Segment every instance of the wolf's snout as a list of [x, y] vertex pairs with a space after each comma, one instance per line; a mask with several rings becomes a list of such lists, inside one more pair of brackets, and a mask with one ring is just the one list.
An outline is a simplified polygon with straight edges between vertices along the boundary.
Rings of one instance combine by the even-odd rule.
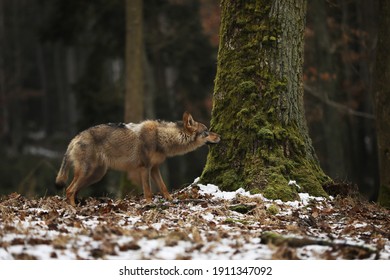
[[217, 134], [212, 132], [209, 132], [208, 140], [207, 140], [206, 144], [216, 144], [220, 142], [220, 139], [221, 141], [220, 135]]

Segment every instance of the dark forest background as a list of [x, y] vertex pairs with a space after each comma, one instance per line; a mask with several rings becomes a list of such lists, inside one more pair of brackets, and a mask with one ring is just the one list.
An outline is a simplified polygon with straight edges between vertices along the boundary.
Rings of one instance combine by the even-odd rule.
[[[64, 152], [71, 138], [81, 130], [99, 123], [122, 122], [124, 117], [125, 0], [0, 0], [0, 194], [16, 192], [29, 196], [62, 193], [54, 188], [54, 180]], [[355, 183], [367, 198], [376, 200], [378, 189], [378, 170], [372, 96], [374, 78], [373, 74], [377, 37], [378, 1], [348, 0], [317, 0], [308, 2], [305, 42], [305, 108], [310, 134], [321, 165], [327, 174], [338, 181]], [[143, 12], [144, 24], [145, 118], [155, 119], [179, 120], [185, 110], [190, 111], [196, 120], [209, 124], [211, 110], [213, 86], [216, 69], [219, 21], [219, 0], [145, 0]], [[185, 156], [169, 159], [163, 167], [165, 180], [171, 188], [178, 188], [191, 182], [200, 175], [206, 160], [207, 147]], [[111, 171], [95, 188], [88, 188], [84, 192], [100, 195], [118, 196], [122, 175]]]

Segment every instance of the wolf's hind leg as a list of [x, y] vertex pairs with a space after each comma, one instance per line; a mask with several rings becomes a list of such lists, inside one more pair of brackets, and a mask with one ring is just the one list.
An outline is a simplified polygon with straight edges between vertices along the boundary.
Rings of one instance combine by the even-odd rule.
[[107, 168], [108, 167], [102, 166], [98, 166], [92, 169], [92, 170], [87, 168], [83, 170], [85, 171], [83, 172], [76, 172], [75, 170], [75, 175], [72, 182], [66, 190], [66, 194], [68, 202], [73, 206], [77, 206], [76, 205], [75, 201], [77, 194], [81, 188], [86, 187], [101, 180], [104, 175], [106, 174]]
[[144, 194], [144, 197], [148, 203], [152, 201], [151, 182], [150, 177], [151, 173], [151, 169], [147, 167], [142, 167], [144, 168], [140, 168], [140, 172], [142, 185]]
[[172, 200], [172, 197], [169, 192], [162, 178], [159, 168], [159, 166], [155, 165], [157, 166], [153, 166], [151, 170], [151, 174], [152, 178], [157, 185], [164, 198], [168, 200]]
[[71, 183], [67, 188], [66, 191], [66, 197], [69, 204], [75, 207], [76, 206], [75, 199], [76, 194], [75, 189], [76, 187], [77, 189], [77, 184], [79, 180], [80, 175], [79, 174], [75, 172], [73, 179]]

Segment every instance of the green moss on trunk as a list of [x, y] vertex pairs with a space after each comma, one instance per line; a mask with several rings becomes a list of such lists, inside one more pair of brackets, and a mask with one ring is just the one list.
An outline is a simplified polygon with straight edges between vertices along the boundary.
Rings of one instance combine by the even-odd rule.
[[[275, 1], [222, 1], [221, 41], [218, 56], [218, 67], [214, 92], [214, 100], [211, 125], [212, 130], [222, 135], [222, 142], [210, 150], [206, 166], [200, 180], [214, 183], [227, 190], [234, 190], [241, 187], [257, 192], [263, 193], [266, 197], [287, 200], [296, 198], [297, 190], [287, 185], [290, 180], [296, 180], [303, 190], [314, 195], [326, 195], [321, 185], [329, 180], [319, 166], [310, 141], [303, 115], [302, 84], [301, 70], [303, 62], [303, 33], [304, 1], [283, 1], [279, 4]], [[291, 25], [293, 20], [296, 28], [285, 28], [286, 21]], [[276, 5], [291, 5], [282, 9]], [[285, 57], [285, 53], [292, 55], [289, 59]], [[293, 14], [285, 14], [291, 9]]]

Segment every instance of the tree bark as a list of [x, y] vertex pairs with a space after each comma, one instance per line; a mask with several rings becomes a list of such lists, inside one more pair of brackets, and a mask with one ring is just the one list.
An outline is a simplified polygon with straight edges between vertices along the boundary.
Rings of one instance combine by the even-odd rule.
[[[141, 121], [144, 117], [144, 58], [143, 25], [143, 0], [125, 0], [126, 18], [126, 35], [125, 58], [125, 95], [124, 118], [125, 122], [132, 122], [136, 123]], [[138, 174], [128, 172], [126, 176], [122, 176], [120, 185], [119, 196], [123, 197], [135, 189], [139, 192], [141, 192], [141, 187], [135, 184], [139, 181]]]
[[376, 63], [376, 69], [375, 102], [375, 107], [376, 123], [378, 148], [380, 183], [378, 202], [385, 207], [390, 208], [390, 128], [390, 86], [389, 82], [390, 78], [390, 55], [388, 51], [388, 48], [390, 44], [390, 32], [388, 28], [390, 25], [390, 2], [384, 0], [380, 0], [379, 5], [379, 22], [378, 39]]
[[301, 186], [300, 190], [315, 195], [326, 195], [321, 185], [329, 179], [320, 168], [308, 134], [303, 107], [303, 39], [305, 23], [306, 0], [296, 0], [233, 1], [223, 0], [221, 4], [221, 23], [217, 73], [215, 82], [211, 129], [222, 135], [222, 142], [211, 149], [201, 178], [202, 182], [212, 182], [224, 189], [236, 189], [240, 187], [263, 193], [266, 197], [287, 200], [295, 198], [297, 190], [288, 184], [290, 180], [294, 180]]
[[126, 0], [126, 48], [125, 59], [126, 63], [125, 90], [125, 114], [124, 118], [126, 122], [138, 122], [142, 120], [144, 116], [144, 109], [143, 94], [144, 90], [143, 59], [144, 59], [143, 50], [144, 46], [143, 41], [143, 0]]

